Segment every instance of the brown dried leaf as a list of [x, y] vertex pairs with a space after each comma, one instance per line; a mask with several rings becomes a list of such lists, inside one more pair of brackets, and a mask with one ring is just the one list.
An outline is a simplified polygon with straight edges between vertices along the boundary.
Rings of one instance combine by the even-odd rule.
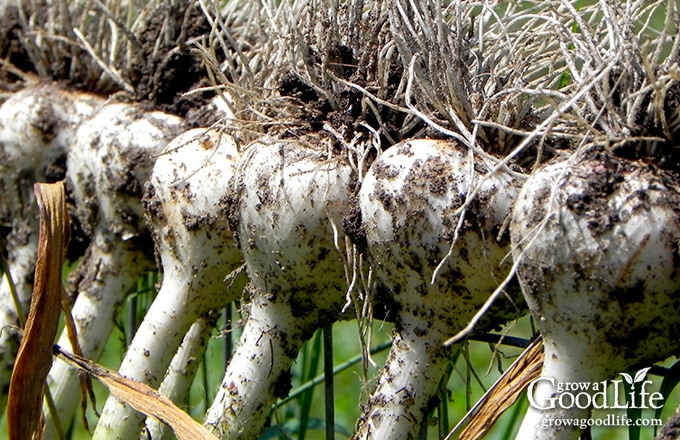
[[178, 440], [218, 440], [207, 429], [193, 419], [186, 413], [174, 405], [174, 403], [147, 385], [124, 377], [94, 362], [63, 351], [55, 345], [56, 354], [59, 358], [78, 369], [85, 372], [99, 381], [104, 385], [119, 399], [145, 415], [154, 417], [166, 424], [172, 429]]
[[504, 373], [481, 400], [470, 420], [459, 436], [459, 440], [475, 440], [484, 438], [498, 419], [508, 408], [514, 404], [531, 382], [539, 376], [542, 368], [543, 360], [543, 343], [541, 338], [532, 343]]
[[46, 379], [52, 364], [52, 348], [58, 327], [63, 288], [62, 283], [62, 267], [70, 236], [69, 221], [66, 209], [63, 182], [52, 184], [35, 183], [34, 188], [40, 213], [40, 225], [38, 249], [38, 259], [36, 263], [34, 288], [29, 313], [10, 382], [7, 413], [9, 440], [37, 440], [43, 437], [44, 418], [42, 412], [42, 405]]

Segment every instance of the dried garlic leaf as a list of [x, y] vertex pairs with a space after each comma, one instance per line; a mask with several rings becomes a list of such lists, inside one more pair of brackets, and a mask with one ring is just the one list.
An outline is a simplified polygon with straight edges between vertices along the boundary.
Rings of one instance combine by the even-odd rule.
[[166, 424], [172, 429], [178, 440], [218, 440], [207, 429], [193, 419], [186, 413], [180, 409], [170, 400], [147, 385], [124, 377], [115, 372], [89, 360], [68, 353], [55, 346], [57, 356], [69, 364], [95, 378], [104, 385], [119, 399], [145, 415], [154, 417]]
[[42, 408], [46, 379], [52, 364], [52, 348], [58, 327], [63, 289], [62, 280], [62, 267], [70, 237], [69, 221], [65, 201], [64, 187], [62, 181], [54, 184], [35, 183], [34, 188], [40, 213], [40, 228], [34, 287], [29, 313], [10, 382], [7, 413], [9, 440], [37, 440], [43, 438], [44, 419]]

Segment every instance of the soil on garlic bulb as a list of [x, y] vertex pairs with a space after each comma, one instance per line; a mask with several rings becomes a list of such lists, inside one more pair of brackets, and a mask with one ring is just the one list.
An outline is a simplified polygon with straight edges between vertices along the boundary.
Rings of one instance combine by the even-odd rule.
[[[515, 258], [519, 259], [518, 276], [531, 311], [543, 335], [545, 358], [542, 376], [554, 377], [557, 382], [600, 382], [626, 370], [644, 367], [677, 353], [680, 348], [680, 271], [680, 182], [676, 174], [663, 170], [652, 164], [620, 158], [605, 150], [597, 148], [571, 160], [550, 164], [535, 172], [526, 183], [515, 205], [511, 227]], [[576, 439], [579, 434], [578, 428], [563, 430], [541, 429], [541, 420], [553, 417], [587, 418], [590, 411], [576, 408], [538, 411], [530, 408], [517, 438], [546, 438]], [[538, 386], [535, 399], [540, 403], [554, 391], [551, 387]]]

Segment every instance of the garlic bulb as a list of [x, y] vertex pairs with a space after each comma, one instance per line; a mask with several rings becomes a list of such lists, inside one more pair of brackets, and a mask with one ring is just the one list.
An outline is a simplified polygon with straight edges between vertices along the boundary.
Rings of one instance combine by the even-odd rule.
[[[522, 189], [514, 208], [511, 229], [514, 255], [519, 262], [519, 279], [531, 312], [538, 323], [544, 340], [545, 358], [542, 377], [554, 379], [555, 386], [543, 379], [536, 386], [532, 397], [539, 408], [549, 407], [549, 397], [555, 397], [557, 383], [569, 382], [596, 383], [610, 378], [630, 368], [647, 365], [676, 353], [680, 347], [680, 294], [679, 259], [680, 227], [678, 208], [680, 204], [680, 185], [676, 176], [652, 165], [620, 159], [605, 151], [594, 150], [569, 161], [552, 163], [533, 173]], [[545, 430], [542, 425], [556, 419], [588, 419], [590, 412], [588, 405], [561, 408], [557, 406], [548, 409], [530, 408], [520, 430], [517, 439], [577, 439], [581, 429], [577, 426], [554, 426]]]
[[[483, 162], [469, 163], [468, 151], [452, 141], [422, 139], [403, 142], [390, 148], [372, 164], [360, 190], [361, 215], [372, 267], [396, 311], [394, 339], [390, 353], [376, 389], [365, 406], [355, 439], [416, 439], [451, 356], [451, 349], [444, 346], [444, 342], [467, 324], [507, 275], [511, 265], [505, 259], [510, 250], [508, 234], [499, 234], [517, 193], [517, 184], [505, 172], [498, 172], [481, 181], [489, 170]], [[519, 315], [522, 309], [503, 297], [485, 317], [486, 324], [500, 324]], [[463, 219], [457, 212], [476, 185], [481, 185], [477, 196], [466, 210]], [[444, 260], [436, 276], [435, 269]]]
[[[349, 196], [355, 184], [355, 176], [344, 158], [335, 157], [320, 148], [315, 150], [299, 142], [273, 142], [268, 144], [262, 141], [250, 147], [239, 167], [235, 181], [238, 185], [234, 216], [252, 290], [246, 324], [215, 400], [208, 412], [204, 423], [221, 439], [254, 439], [262, 430], [275, 399], [286, 396], [290, 388], [290, 368], [303, 344], [317, 329], [338, 319], [343, 305], [347, 288], [342, 260], [335, 247], [333, 223], [339, 226], [349, 209]], [[316, 138], [308, 142], [320, 143]], [[339, 240], [344, 238], [338, 230]]]
[[[143, 186], [150, 176], [155, 157], [176, 134], [182, 123], [181, 118], [158, 112], [145, 112], [136, 105], [120, 103], [109, 103], [102, 106], [79, 125], [68, 152], [67, 165], [67, 182], [76, 206], [76, 215], [84, 232], [90, 239], [89, 247], [79, 266], [69, 276], [67, 290], [78, 294], [72, 311], [83, 353], [89, 359], [98, 359], [113, 328], [115, 312], [143, 274], [155, 268], [151, 238], [145, 221], [141, 198]], [[53, 366], [49, 379], [60, 419], [68, 423], [77, 405], [79, 393], [77, 373], [63, 363], [59, 362]], [[71, 349], [65, 334], [58, 342], [63, 347]], [[47, 437], [54, 435], [48, 419]]]
[[[239, 298], [246, 281], [245, 274], [237, 270], [243, 263], [241, 254], [228, 223], [228, 207], [227, 192], [239, 155], [236, 143], [229, 134], [203, 129], [193, 129], [175, 138], [159, 156], [155, 164], [145, 199], [145, 205], [162, 265], [163, 277], [160, 289], [137, 332], [119, 369], [119, 373], [154, 387], [158, 386], [190, 326], [203, 314], [213, 309], [218, 309]], [[96, 432], [95, 438], [131, 438], [139, 434], [143, 420], [141, 416], [112, 396], [106, 405]], [[233, 271], [234, 279], [229, 278]]]

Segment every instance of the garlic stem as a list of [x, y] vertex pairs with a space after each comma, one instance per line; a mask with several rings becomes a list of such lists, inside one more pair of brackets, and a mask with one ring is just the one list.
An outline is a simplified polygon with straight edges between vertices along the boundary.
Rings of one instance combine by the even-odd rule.
[[[117, 304], [121, 304], [125, 296], [135, 284], [140, 275], [154, 267], [150, 243], [151, 239], [144, 217], [141, 197], [144, 184], [149, 179], [154, 161], [153, 157], [174, 137], [182, 122], [180, 118], [159, 112], [145, 112], [134, 104], [108, 103], [101, 106], [91, 115], [80, 123], [68, 152], [67, 168], [68, 182], [76, 207], [76, 216], [84, 232], [91, 238], [92, 247], [74, 276], [83, 275], [82, 281], [76, 280], [75, 289], [91, 289], [77, 297], [72, 312], [75, 321], [80, 326], [79, 341], [85, 357], [97, 360], [112, 328]], [[62, 398], [61, 392], [70, 397], [75, 390], [67, 385], [76, 383], [76, 372], [59, 364], [51, 378], [56, 387], [53, 396], [58, 407], [62, 424], [67, 424], [78, 405], [78, 399]]]
[[[111, 246], [115, 239], [96, 235], [81, 263], [71, 275], [69, 288], [80, 293], [72, 310], [82, 352], [89, 358], [98, 359], [105, 347], [112, 330], [116, 313], [128, 293], [136, 287], [137, 281], [147, 271], [153, 268], [152, 262], [136, 249], [132, 249], [125, 243]], [[62, 427], [68, 425], [73, 416], [81, 397], [78, 374], [64, 362], [55, 362], [50, 372], [48, 380]], [[52, 418], [54, 414], [46, 411], [46, 422], [45, 439], [58, 439]], [[68, 351], [74, 352], [65, 333], [60, 336], [58, 344]]]
[[[185, 336], [181, 345], [171, 363], [158, 391], [180, 407], [185, 407], [189, 397], [190, 389], [204, 354], [211, 334], [215, 326], [217, 314], [213, 313], [200, 317], [191, 327]], [[148, 418], [146, 424], [146, 433], [153, 439], [160, 440], [173, 438], [172, 432], [167, 425], [156, 419]], [[141, 437], [143, 439], [147, 437], [144, 432]]]

